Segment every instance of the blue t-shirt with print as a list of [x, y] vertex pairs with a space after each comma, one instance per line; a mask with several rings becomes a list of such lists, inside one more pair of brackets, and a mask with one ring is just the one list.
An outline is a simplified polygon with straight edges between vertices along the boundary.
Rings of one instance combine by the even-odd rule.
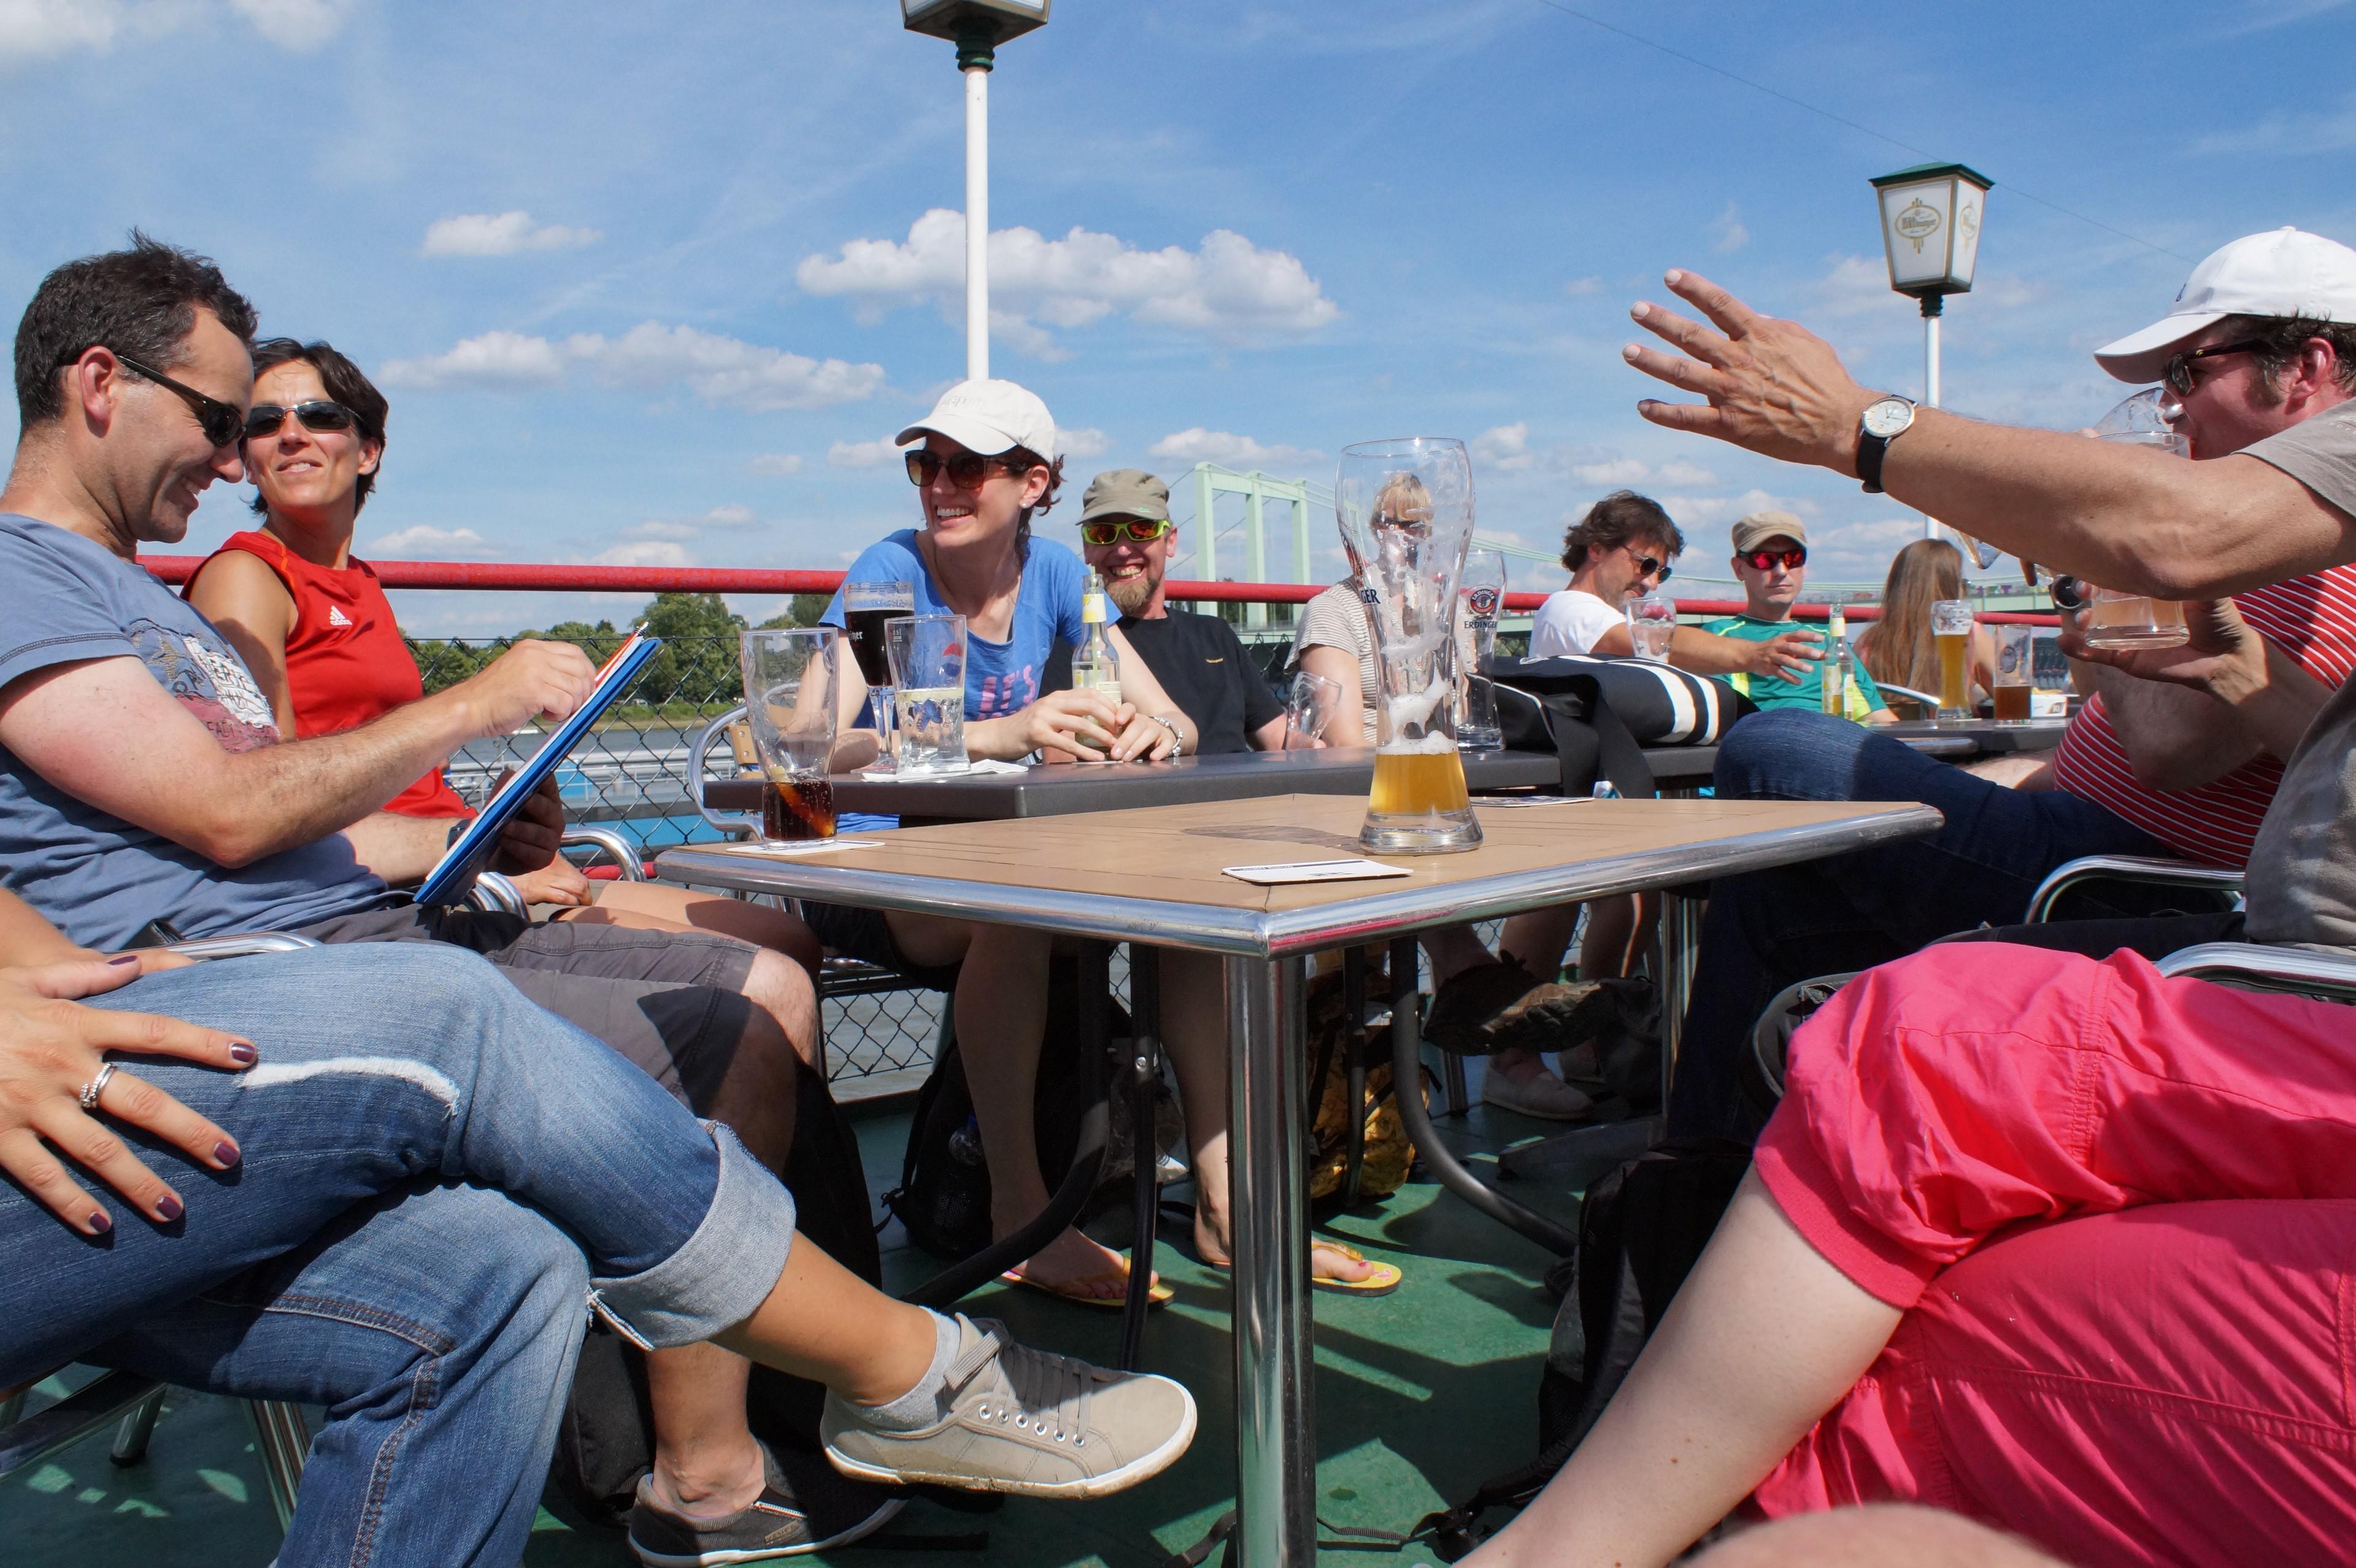
[[[289, 929], [392, 901], [386, 883], [358, 863], [349, 842], [338, 833], [231, 870], [149, 830], [131, 825], [53, 786], [11, 752], [0, 746], [0, 884], [23, 898], [77, 943], [108, 951], [124, 946], [150, 921], [162, 917], [187, 937]], [[235, 651], [205, 617], [147, 571], [74, 532], [20, 515], [0, 513], [0, 689], [42, 668], [108, 657], [134, 656], [229, 752], [241, 752], [280, 741], [270, 707]]]
[[[1087, 570], [1076, 553], [1062, 544], [1035, 538], [1029, 541], [1007, 638], [996, 643], [968, 630], [964, 720], [969, 723], [1014, 713], [1036, 700], [1049, 656], [1056, 640], [1076, 647], [1085, 638], [1082, 601]], [[862, 551], [846, 573], [845, 581], [905, 581], [912, 584], [914, 613], [957, 613], [946, 603], [920, 553], [915, 529], [896, 532]], [[843, 831], [871, 830], [897, 825], [894, 817], [846, 813], [839, 825]], [[840, 589], [820, 617], [821, 623], [841, 628], [845, 623]], [[861, 715], [859, 727], [872, 727], [871, 717]]]

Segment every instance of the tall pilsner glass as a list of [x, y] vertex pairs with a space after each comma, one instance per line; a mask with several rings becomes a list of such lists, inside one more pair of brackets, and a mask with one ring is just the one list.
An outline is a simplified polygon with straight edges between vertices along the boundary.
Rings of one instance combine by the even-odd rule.
[[1468, 454], [1462, 442], [1445, 438], [1410, 438], [1351, 445], [1343, 450], [1335, 486], [1337, 518], [1344, 548], [1368, 596], [1380, 673], [1376, 772], [1360, 844], [1379, 854], [1459, 852], [1479, 845], [1482, 832], [1471, 808], [1454, 731], [1455, 618], [1460, 575], [1473, 528], [1473, 492]]

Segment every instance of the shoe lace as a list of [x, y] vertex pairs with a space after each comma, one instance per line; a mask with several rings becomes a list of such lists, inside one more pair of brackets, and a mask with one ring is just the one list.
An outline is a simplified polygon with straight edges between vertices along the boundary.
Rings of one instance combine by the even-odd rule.
[[961, 1388], [994, 1360], [1012, 1401], [979, 1401], [975, 1414], [1054, 1442], [1085, 1447], [1091, 1401], [1100, 1378], [1096, 1367], [1079, 1360], [1019, 1344], [1009, 1337], [1002, 1323], [996, 1320], [974, 1320], [980, 1339], [948, 1371], [950, 1386]]

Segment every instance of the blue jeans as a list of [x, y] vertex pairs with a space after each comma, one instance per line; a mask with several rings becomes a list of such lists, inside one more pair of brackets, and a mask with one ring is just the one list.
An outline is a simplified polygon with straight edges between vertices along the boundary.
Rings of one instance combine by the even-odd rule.
[[1669, 1136], [1755, 1137], [1761, 1119], [1742, 1103], [1737, 1068], [1759, 1015], [1783, 987], [1817, 976], [1863, 969], [1901, 957], [1954, 932], [2018, 923], [2040, 880], [2060, 864], [2090, 853], [2173, 857], [2171, 848], [2091, 800], [2057, 791], [2026, 793], [1997, 785], [1848, 720], [1789, 709], [1746, 716], [1729, 731], [1718, 755], [1713, 784], [1719, 797], [1817, 801], [1919, 801], [1939, 808], [1946, 821], [1934, 834], [1806, 863], [1714, 880], [1669, 1106]]
[[604, 1045], [529, 1003], [485, 960], [441, 944], [385, 943], [201, 965], [143, 979], [93, 1004], [160, 1013], [243, 1034], [259, 1047], [261, 1064], [241, 1075], [155, 1061], [133, 1069], [232, 1134], [245, 1155], [239, 1168], [213, 1174], [118, 1123], [186, 1203], [183, 1219], [160, 1226], [113, 1201], [114, 1230], [92, 1240], [68, 1230], [11, 1183], [0, 1184], [1, 1384], [21, 1381], [79, 1356], [217, 1392], [326, 1405], [282, 1563], [514, 1563], [530, 1531], [585, 1317], [587, 1294], [657, 1347], [694, 1342], [749, 1317], [782, 1272], [796, 1221], [790, 1197], [723, 1129], [708, 1130], [652, 1080]]

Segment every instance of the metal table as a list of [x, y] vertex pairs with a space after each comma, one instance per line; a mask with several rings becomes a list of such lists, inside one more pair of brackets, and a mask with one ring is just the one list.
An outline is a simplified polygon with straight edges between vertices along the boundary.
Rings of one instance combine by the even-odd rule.
[[771, 857], [755, 846], [680, 848], [662, 854], [658, 868], [674, 880], [1044, 929], [1102, 942], [1135, 942], [1220, 954], [1225, 959], [1232, 1067], [1239, 1554], [1245, 1568], [1313, 1568], [1316, 1533], [1308, 1212], [1301, 1134], [1306, 1123], [1305, 957], [1310, 953], [1556, 903], [1815, 859], [1934, 830], [1940, 816], [1922, 805], [1687, 801], [1587, 801], [1491, 808], [1480, 813], [1487, 842], [1472, 852], [1393, 859], [1410, 874], [1397, 880], [1258, 887], [1222, 875], [1220, 867], [1301, 858], [1302, 844], [1333, 854], [1354, 852], [1364, 801], [1333, 794], [898, 829], [874, 848]]
[[1934, 755], [1945, 754], [1934, 743], [1955, 739], [1967, 740], [1976, 754], [1989, 755], [2051, 750], [2059, 744], [2069, 722], [2062, 719], [2045, 719], [2014, 722], [1976, 719], [1958, 721], [1905, 720], [1877, 728], [1875, 732], [1890, 736]]
[[[831, 780], [837, 811], [897, 815], [906, 821], [996, 820], [1295, 795], [1366, 795], [1371, 787], [1376, 752], [1372, 746], [1215, 754], [1155, 763], [1039, 764], [1019, 773], [992, 772], [905, 780], [873, 779], [858, 773], [834, 775]], [[1552, 789], [1560, 783], [1559, 761], [1552, 752], [1462, 753], [1469, 788], [1477, 793], [1514, 789]], [[713, 810], [759, 811], [763, 784], [758, 778], [705, 781], [704, 802]]]

